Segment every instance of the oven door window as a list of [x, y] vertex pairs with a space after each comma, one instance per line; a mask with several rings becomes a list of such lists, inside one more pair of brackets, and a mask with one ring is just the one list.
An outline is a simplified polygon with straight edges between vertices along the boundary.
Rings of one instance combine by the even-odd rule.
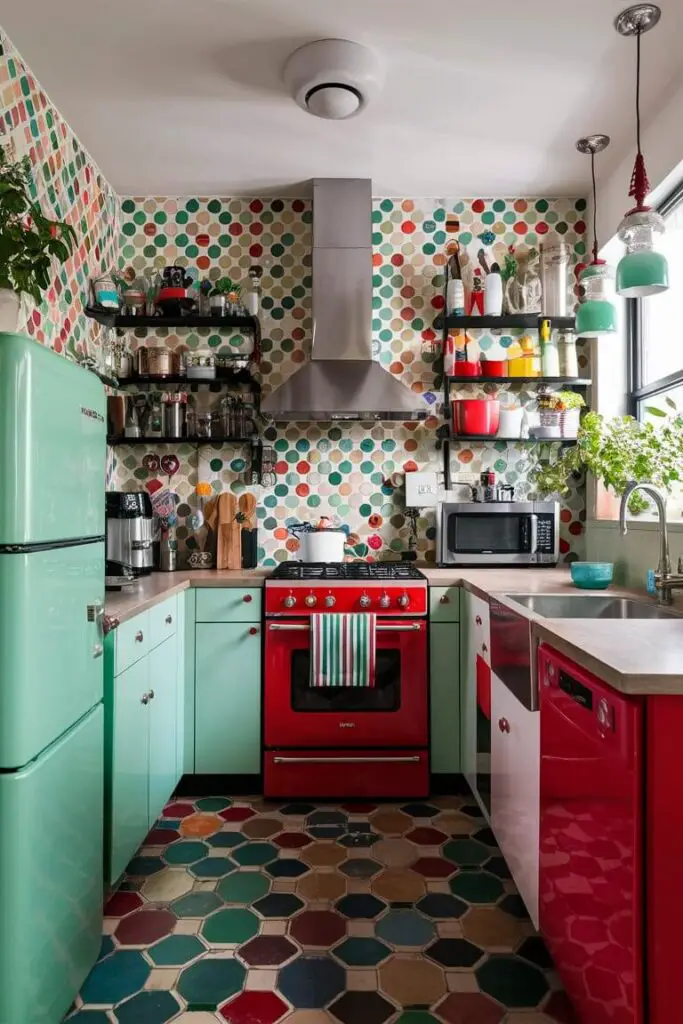
[[310, 687], [310, 651], [306, 649], [296, 649], [291, 652], [291, 710], [298, 712], [334, 712], [395, 712], [401, 709], [401, 650], [378, 647], [376, 651], [376, 678], [374, 687]]
[[487, 514], [482, 512], [474, 514], [453, 513], [448, 516], [447, 539], [449, 552], [456, 554], [514, 554], [530, 552], [531, 543], [529, 515], [511, 514]]

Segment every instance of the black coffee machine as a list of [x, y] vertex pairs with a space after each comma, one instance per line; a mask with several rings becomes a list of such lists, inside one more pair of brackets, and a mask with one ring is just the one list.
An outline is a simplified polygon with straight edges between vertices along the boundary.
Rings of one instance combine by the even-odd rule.
[[153, 511], [150, 495], [143, 491], [135, 492], [124, 492], [114, 491], [106, 493], [106, 576], [113, 578], [135, 578], [150, 573], [153, 567]]

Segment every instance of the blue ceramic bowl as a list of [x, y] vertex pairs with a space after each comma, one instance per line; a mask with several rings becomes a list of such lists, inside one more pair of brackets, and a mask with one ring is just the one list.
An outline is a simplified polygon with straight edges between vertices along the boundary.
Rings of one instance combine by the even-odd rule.
[[605, 589], [613, 582], [613, 563], [587, 562], [572, 562], [570, 566], [571, 577], [574, 585], [582, 589], [600, 590]]

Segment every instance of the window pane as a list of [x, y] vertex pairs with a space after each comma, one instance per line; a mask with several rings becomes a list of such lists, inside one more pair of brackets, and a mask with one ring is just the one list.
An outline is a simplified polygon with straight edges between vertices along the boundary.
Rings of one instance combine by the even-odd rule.
[[[676, 411], [683, 413], [683, 385], [678, 385], [656, 395], [639, 403], [639, 418], [645, 422], [652, 422], [655, 426], [663, 424], [662, 417], [649, 413], [647, 408], [655, 408], [664, 412], [668, 415], [672, 415]], [[668, 397], [676, 404], [676, 410], [670, 408], [666, 401]]]
[[683, 346], [677, 325], [683, 303], [683, 203], [666, 218], [666, 233], [660, 239], [658, 246], [669, 262], [670, 288], [665, 292], [642, 300], [643, 334], [643, 383], [646, 384], [675, 372], [683, 371]]

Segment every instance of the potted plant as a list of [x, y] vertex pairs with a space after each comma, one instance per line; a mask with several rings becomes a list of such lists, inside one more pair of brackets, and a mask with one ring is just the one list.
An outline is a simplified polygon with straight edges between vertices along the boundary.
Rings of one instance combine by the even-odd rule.
[[231, 278], [226, 276], [218, 280], [214, 286], [210, 296], [210, 304], [212, 313], [223, 315], [227, 312], [232, 312], [234, 307], [239, 301], [241, 286], [233, 282]]
[[22, 294], [30, 296], [38, 305], [41, 301], [43, 292], [50, 286], [54, 258], [63, 263], [70, 257], [76, 238], [73, 228], [68, 224], [45, 217], [39, 205], [31, 196], [31, 166], [28, 156], [17, 162], [11, 162], [4, 148], [0, 145], [0, 331], [16, 331]]
[[[647, 408], [649, 413], [662, 421], [656, 425], [652, 422], [641, 422], [630, 416], [619, 416], [608, 419], [595, 412], [587, 412], [579, 425], [576, 445], [563, 451], [555, 461], [540, 460], [531, 474], [538, 491], [543, 494], [566, 494], [569, 489], [568, 482], [573, 474], [589, 473], [617, 495], [622, 495], [629, 480], [651, 482], [668, 493], [683, 479], [683, 414], [678, 411], [674, 402], [667, 397], [668, 412], [652, 407]], [[629, 511], [633, 513], [643, 512], [650, 506], [648, 501], [639, 491], [629, 500]]]

